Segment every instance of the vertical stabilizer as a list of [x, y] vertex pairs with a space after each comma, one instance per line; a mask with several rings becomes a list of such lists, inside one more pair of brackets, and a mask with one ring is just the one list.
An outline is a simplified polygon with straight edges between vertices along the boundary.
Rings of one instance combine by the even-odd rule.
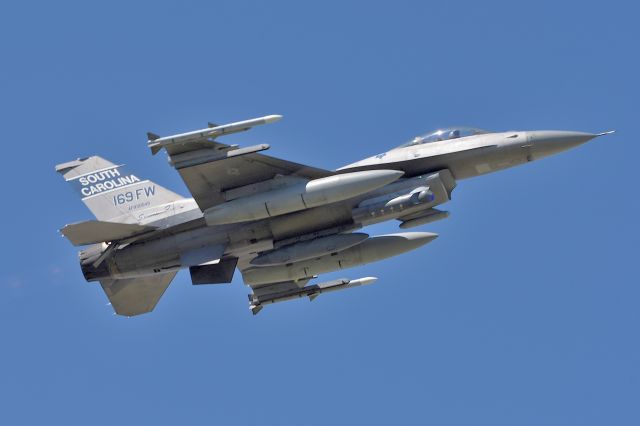
[[157, 184], [129, 171], [122, 165], [117, 165], [98, 156], [94, 156], [57, 165], [55, 170], [62, 174], [64, 178], [77, 192], [85, 204], [98, 220], [115, 222], [132, 223], [140, 222], [140, 212], [147, 209], [167, 204], [182, 199], [181, 196]]

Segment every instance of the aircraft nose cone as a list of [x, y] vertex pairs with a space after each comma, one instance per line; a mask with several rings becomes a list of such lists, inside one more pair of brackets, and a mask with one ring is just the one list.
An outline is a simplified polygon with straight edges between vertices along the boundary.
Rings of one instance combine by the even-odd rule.
[[533, 154], [536, 159], [556, 154], [561, 152], [578, 146], [600, 135], [585, 132], [563, 131], [534, 131], [528, 133], [533, 150]]

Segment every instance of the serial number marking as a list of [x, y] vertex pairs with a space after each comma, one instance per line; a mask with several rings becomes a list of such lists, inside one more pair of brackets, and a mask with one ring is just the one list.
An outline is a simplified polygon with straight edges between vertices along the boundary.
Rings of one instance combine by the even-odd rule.
[[[145, 202], [144, 202], [129, 206], [128, 209], [130, 211], [136, 210], [142, 208], [147, 207], [151, 204], [149, 203], [151, 202], [147, 201]], [[141, 216], [144, 217], [144, 215]]]

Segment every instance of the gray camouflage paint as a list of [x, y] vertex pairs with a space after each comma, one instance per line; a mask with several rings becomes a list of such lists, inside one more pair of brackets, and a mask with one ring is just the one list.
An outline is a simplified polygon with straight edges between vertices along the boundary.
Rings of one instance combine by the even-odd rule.
[[[426, 233], [404, 233], [364, 239], [355, 246], [339, 242], [343, 235], [375, 223], [399, 219], [404, 229], [447, 217], [448, 213], [433, 208], [448, 201], [457, 181], [501, 170], [552, 155], [577, 146], [602, 134], [559, 131], [516, 131], [480, 134], [397, 148], [329, 172], [268, 157], [254, 157], [256, 149], [233, 153], [233, 146], [215, 145], [223, 154], [205, 152], [206, 162], [198, 162], [198, 152], [206, 150], [207, 130], [162, 138], [151, 139], [149, 145], [154, 153], [165, 147], [174, 163], [179, 156], [184, 167], [179, 170], [189, 187], [198, 189], [200, 199], [187, 199], [99, 157], [91, 157], [59, 165], [55, 168], [77, 191], [99, 221], [144, 225], [152, 231], [114, 241], [92, 224], [67, 225], [62, 234], [95, 233], [84, 237], [107, 242], [88, 247], [79, 254], [86, 280], [101, 282], [117, 313], [131, 316], [151, 311], [179, 268], [199, 266], [200, 276], [215, 265], [215, 260], [236, 258], [246, 284], [255, 287], [250, 306], [255, 314], [262, 308], [261, 299], [272, 303], [301, 296], [316, 297], [323, 286], [303, 287], [315, 275], [375, 261], [410, 250], [432, 241], [437, 235]], [[202, 180], [202, 168], [242, 156], [260, 160], [248, 168], [260, 174], [253, 183], [235, 167], [227, 167], [227, 177], [219, 176], [228, 188], [210, 184], [220, 192], [208, 194]], [[319, 196], [313, 192], [313, 204], [305, 205], [306, 188], [314, 188], [313, 182], [340, 182], [330, 175], [356, 176], [356, 187], [365, 189], [342, 194], [331, 185]], [[216, 127], [208, 132], [214, 136], [247, 129], [254, 125], [275, 121], [279, 115]], [[394, 177], [378, 185], [372, 183], [381, 176], [377, 171], [400, 171]], [[283, 175], [274, 172], [271, 179], [262, 179], [271, 170], [286, 169], [291, 163], [297, 172]], [[209, 211], [218, 213], [208, 227], [205, 218]], [[346, 279], [331, 288], [335, 290], [349, 287]], [[194, 148], [181, 144], [180, 138], [188, 138]], [[241, 185], [232, 187], [234, 170]], [[278, 203], [269, 205], [272, 195], [277, 195]]]

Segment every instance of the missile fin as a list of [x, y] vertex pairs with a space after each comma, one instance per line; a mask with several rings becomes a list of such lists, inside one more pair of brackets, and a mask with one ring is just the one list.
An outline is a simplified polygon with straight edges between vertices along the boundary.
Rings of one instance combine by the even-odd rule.
[[148, 140], [153, 141], [160, 138], [160, 136], [152, 132], [147, 132], [147, 134]]

